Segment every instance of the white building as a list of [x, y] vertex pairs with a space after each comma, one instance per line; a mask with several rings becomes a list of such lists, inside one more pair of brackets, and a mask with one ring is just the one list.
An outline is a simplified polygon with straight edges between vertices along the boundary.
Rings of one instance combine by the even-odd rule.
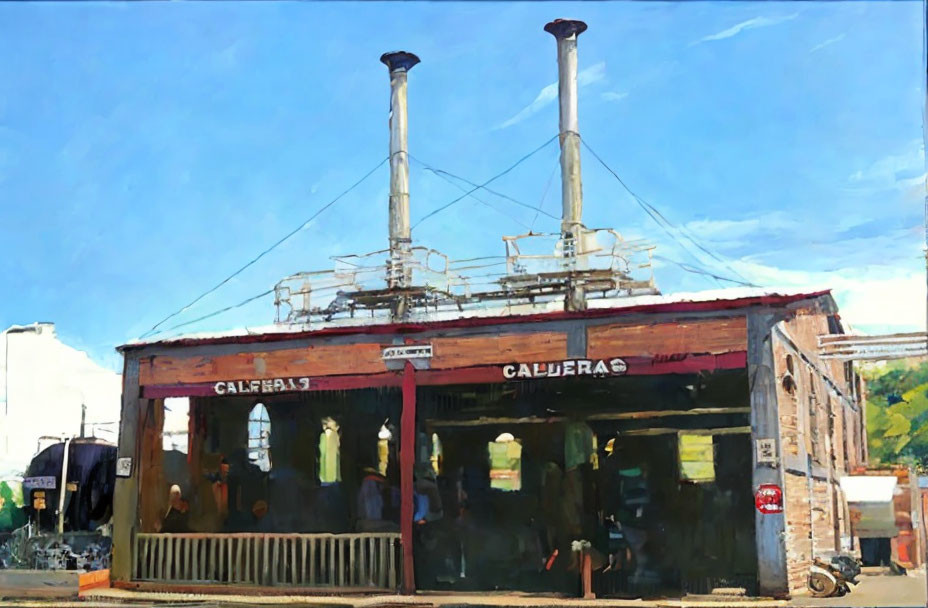
[[0, 333], [0, 474], [22, 474], [36, 451], [41, 437], [76, 436], [80, 431], [82, 405], [86, 405], [86, 433], [116, 442], [121, 398], [121, 379], [119, 374], [97, 364], [85, 353], [65, 344], [57, 338], [54, 323], [35, 323], [27, 326], [13, 326]]

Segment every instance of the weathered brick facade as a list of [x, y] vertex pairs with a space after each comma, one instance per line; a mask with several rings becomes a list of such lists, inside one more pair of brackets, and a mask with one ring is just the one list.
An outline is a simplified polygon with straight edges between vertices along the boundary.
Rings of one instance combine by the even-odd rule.
[[847, 505], [838, 480], [866, 462], [866, 436], [863, 412], [862, 384], [850, 364], [818, 357], [818, 336], [836, 332], [837, 321], [823, 312], [799, 312], [793, 319], [779, 323], [772, 333], [780, 427], [781, 459], [784, 472], [784, 492], [786, 527], [786, 548], [789, 591], [796, 596], [807, 591], [807, 577], [813, 557], [827, 551], [856, 549], [857, 543], [851, 540]]

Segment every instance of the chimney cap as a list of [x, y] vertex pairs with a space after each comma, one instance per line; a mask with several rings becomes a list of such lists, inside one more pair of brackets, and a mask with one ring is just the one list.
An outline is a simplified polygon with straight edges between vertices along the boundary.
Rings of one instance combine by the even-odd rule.
[[586, 23], [580, 20], [556, 19], [544, 25], [544, 30], [559, 38], [566, 38], [583, 33], [588, 27]]
[[420, 62], [419, 57], [412, 53], [404, 51], [395, 51], [384, 53], [380, 58], [381, 62], [388, 66], [391, 72], [399, 70], [407, 71]]

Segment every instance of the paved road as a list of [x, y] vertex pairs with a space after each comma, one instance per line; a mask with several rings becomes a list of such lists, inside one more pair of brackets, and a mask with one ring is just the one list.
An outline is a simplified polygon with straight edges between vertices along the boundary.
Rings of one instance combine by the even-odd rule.
[[859, 577], [860, 582], [848, 595], [838, 598], [798, 598], [790, 602], [790, 606], [799, 606], [811, 608], [837, 606], [852, 608], [895, 608], [926, 607], [926, 580], [924, 571], [921, 572], [913, 572], [903, 576], [886, 575], [864, 576]]

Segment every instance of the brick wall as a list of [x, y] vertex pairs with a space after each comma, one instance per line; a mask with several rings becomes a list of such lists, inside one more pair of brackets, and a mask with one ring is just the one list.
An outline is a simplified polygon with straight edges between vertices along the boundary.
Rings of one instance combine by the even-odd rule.
[[[840, 362], [819, 360], [817, 336], [829, 333], [827, 316], [823, 313], [802, 313], [780, 325], [785, 335], [775, 334], [773, 345], [780, 427], [780, 451], [784, 474], [787, 570], [790, 595], [807, 594], [807, 577], [813, 556], [825, 551], [839, 550], [848, 544], [850, 535], [846, 503], [838, 481], [854, 466], [865, 461], [865, 431], [860, 419], [860, 410], [851, 405], [853, 373]], [[812, 471], [808, 472], [809, 455], [812, 461]], [[814, 478], [810, 489], [809, 474]]]
[[807, 578], [811, 561], [812, 542], [811, 538], [810, 503], [806, 477], [786, 472], [784, 476], [784, 485], [785, 499], [784, 512], [786, 519], [786, 540], [787, 568], [789, 591], [791, 595], [805, 592]]

